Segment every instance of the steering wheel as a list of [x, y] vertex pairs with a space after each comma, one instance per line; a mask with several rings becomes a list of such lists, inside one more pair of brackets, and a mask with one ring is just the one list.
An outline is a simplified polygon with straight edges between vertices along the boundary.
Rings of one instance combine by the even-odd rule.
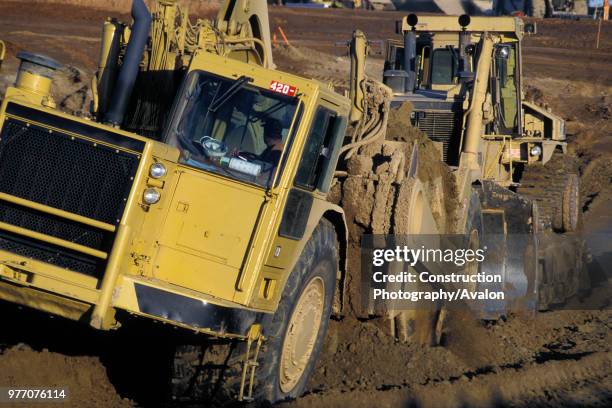
[[199, 142], [206, 156], [210, 158], [219, 158], [227, 155], [228, 151], [227, 147], [224, 143], [213, 138], [209, 136], [203, 136]]

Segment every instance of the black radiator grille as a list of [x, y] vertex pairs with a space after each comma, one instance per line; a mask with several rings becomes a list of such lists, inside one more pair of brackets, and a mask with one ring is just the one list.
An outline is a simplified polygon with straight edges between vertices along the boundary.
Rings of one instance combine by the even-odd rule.
[[63, 218], [33, 210], [29, 208], [16, 205], [12, 203], [0, 201], [0, 222], [18, 226], [33, 231], [45, 234], [91, 248], [104, 251], [108, 251], [112, 242], [112, 234], [108, 232]]
[[436, 142], [441, 142], [443, 145], [443, 160], [449, 164], [454, 164], [455, 158], [457, 152], [459, 139], [461, 134], [462, 120], [461, 115], [454, 112], [451, 111], [447, 112], [418, 112], [418, 128], [427, 134], [430, 139]]
[[[0, 135], [0, 192], [109, 224], [116, 225], [122, 217], [140, 159], [139, 155], [67, 134], [61, 131], [54, 131], [13, 118], [9, 118], [4, 121]], [[0, 222], [54, 237], [90, 248], [109, 253], [116, 233], [107, 231], [0, 199]], [[102, 276], [107, 261], [80, 252], [0, 229], [0, 249], [24, 257], [40, 261], [98, 278]], [[111, 132], [32, 109], [9, 104], [9, 108], [56, 128], [69, 129], [84, 137], [128, 148], [144, 146], [142, 142], [133, 140]]]
[[104, 261], [97, 258], [58, 247], [45, 243], [40, 242], [27, 238], [18, 236], [4, 231], [0, 231], [0, 250], [7, 251], [23, 257], [33, 259], [94, 277], [100, 278], [104, 270]]
[[12, 195], [107, 223], [115, 224], [120, 217], [124, 207], [138, 163], [138, 158], [134, 155], [113, 149], [77, 138], [73, 138], [59, 132], [50, 133], [47, 129], [31, 126], [13, 119], [8, 119], [4, 124], [0, 138], [0, 192]]

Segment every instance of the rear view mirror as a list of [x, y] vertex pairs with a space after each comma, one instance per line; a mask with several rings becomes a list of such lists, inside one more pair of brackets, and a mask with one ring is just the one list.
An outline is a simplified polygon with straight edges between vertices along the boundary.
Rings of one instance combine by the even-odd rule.
[[524, 30], [527, 34], [536, 34], [536, 24], [534, 23], [525, 23]]

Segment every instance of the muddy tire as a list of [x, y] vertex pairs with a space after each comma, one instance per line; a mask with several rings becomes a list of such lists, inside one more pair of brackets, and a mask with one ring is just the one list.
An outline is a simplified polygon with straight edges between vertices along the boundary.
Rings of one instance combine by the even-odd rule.
[[230, 401], [235, 400], [240, 386], [240, 377], [242, 365], [241, 358], [241, 353], [244, 349], [239, 342], [207, 339], [197, 344], [184, 343], [176, 346], [171, 371], [171, 378], [166, 406], [173, 406], [177, 403], [196, 404], [204, 403], [221, 406]]
[[577, 174], [569, 174], [565, 186], [562, 197], [561, 220], [561, 228], [563, 231], [572, 232], [578, 228], [580, 209], [579, 186], [579, 178]]
[[266, 337], [265, 349], [262, 354], [257, 371], [257, 382], [256, 399], [273, 402], [300, 397], [303, 392], [320, 353], [327, 330], [332, 307], [338, 267], [338, 245], [333, 225], [326, 220], [322, 220], [307, 243], [285, 287], [277, 312], [264, 318], [262, 322], [263, 332]]
[[537, 202], [539, 219], [537, 223], [537, 229], [541, 231], [552, 230], [556, 232], [571, 232], [576, 230], [579, 223], [580, 207], [578, 167], [575, 159], [560, 153], [555, 153], [547, 164], [543, 166], [534, 165], [526, 167], [522, 175], [517, 193]]
[[[322, 220], [307, 243], [287, 282], [276, 313], [263, 315], [259, 320], [265, 340], [259, 355], [255, 378], [254, 396], [255, 400], [272, 402], [299, 397], [303, 392], [320, 353], [327, 330], [333, 302], [338, 266], [338, 245], [333, 225], [326, 220]], [[172, 369], [171, 400], [194, 403], [205, 402], [223, 405], [236, 400], [239, 392], [243, 357], [245, 350], [244, 342], [209, 341], [204, 344], [194, 345], [182, 345], [177, 348]]]

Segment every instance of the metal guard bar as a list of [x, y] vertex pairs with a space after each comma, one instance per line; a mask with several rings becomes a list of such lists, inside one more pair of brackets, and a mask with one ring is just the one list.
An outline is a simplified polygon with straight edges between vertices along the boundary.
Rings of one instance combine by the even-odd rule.
[[111, 232], [115, 232], [116, 228], [114, 225], [95, 220], [82, 216], [35, 202], [0, 192], [0, 200], [12, 203], [52, 215], [67, 219], [73, 221], [106, 231]]
[[105, 252], [97, 250], [68, 241], [26, 229], [2, 222], [0, 222], [0, 230], [4, 230], [13, 233], [31, 238], [37, 240], [50, 243], [54, 245], [60, 246], [95, 257], [101, 259], [106, 260], [109, 255]]

